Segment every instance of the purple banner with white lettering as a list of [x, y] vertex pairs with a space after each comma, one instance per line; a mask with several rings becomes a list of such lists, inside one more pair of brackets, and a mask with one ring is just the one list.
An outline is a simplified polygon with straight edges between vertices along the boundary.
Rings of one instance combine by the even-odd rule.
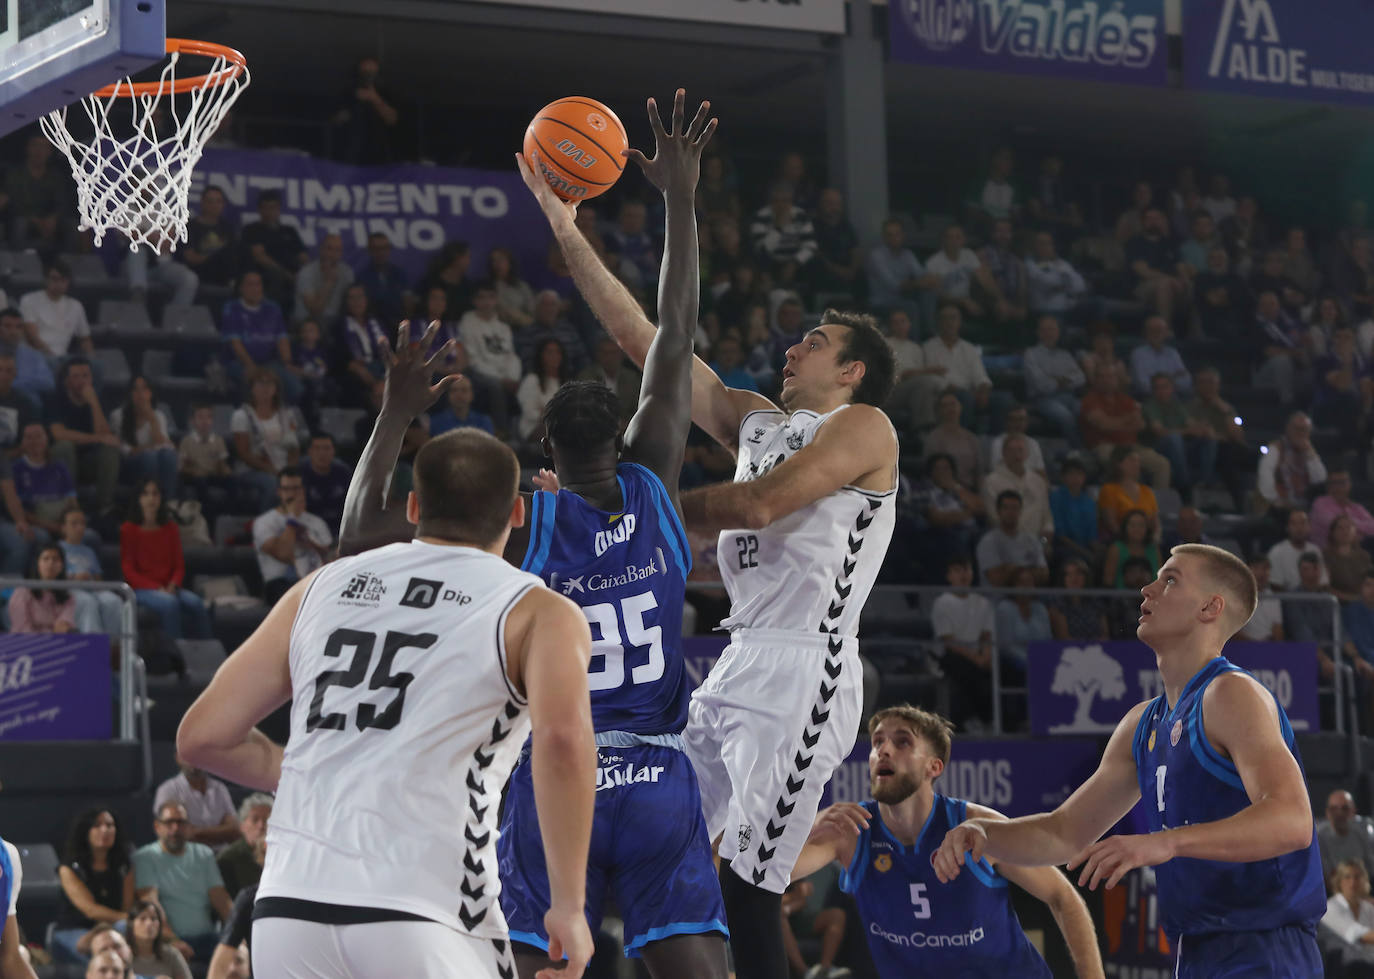
[[1374, 76], [1369, 57], [1369, 39], [1374, 36], [1374, 6], [1364, 0], [1188, 0], [1183, 6], [1184, 80], [1187, 87], [1275, 97], [1369, 105], [1374, 104]]
[[393, 244], [392, 260], [406, 270], [414, 283], [424, 274], [426, 264], [448, 240], [466, 241], [472, 249], [471, 276], [485, 275], [485, 256], [493, 246], [506, 246], [514, 252], [522, 277], [536, 286], [548, 284], [547, 251], [551, 236], [545, 218], [515, 169], [496, 171], [414, 165], [354, 166], [297, 154], [266, 151], [208, 148], [193, 174], [192, 201], [211, 183], [225, 190], [230, 218], [245, 224], [257, 219], [257, 193], [270, 188], [282, 192], [282, 221], [297, 228], [312, 255], [323, 236], [334, 231], [343, 237], [345, 262], [357, 269], [365, 262], [367, 235], [384, 232]]
[[1160, 86], [1166, 83], [1168, 62], [1163, 0], [912, 0], [889, 0], [889, 27], [892, 59], [926, 65], [1069, 77], [1090, 80]]
[[[1154, 653], [1140, 641], [1090, 642], [1039, 641], [1028, 644], [1028, 692], [1031, 733], [1038, 735], [1078, 735], [1109, 734], [1132, 706], [1164, 693]], [[1234, 642], [1224, 648], [1227, 659], [1249, 671], [1272, 692], [1296, 730], [1316, 730], [1319, 726], [1316, 646], [1312, 643], [1278, 642]]]
[[27, 741], [83, 739], [106, 740], [111, 736], [112, 697], [109, 637], [91, 634], [7, 634], [0, 635], [0, 741]]

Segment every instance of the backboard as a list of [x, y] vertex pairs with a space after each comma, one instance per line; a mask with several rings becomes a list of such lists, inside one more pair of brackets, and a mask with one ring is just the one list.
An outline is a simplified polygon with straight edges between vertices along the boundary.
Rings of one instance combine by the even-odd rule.
[[81, 98], [102, 87], [163, 59], [166, 51], [165, 0], [0, 0], [0, 137], [41, 117], [46, 113]]

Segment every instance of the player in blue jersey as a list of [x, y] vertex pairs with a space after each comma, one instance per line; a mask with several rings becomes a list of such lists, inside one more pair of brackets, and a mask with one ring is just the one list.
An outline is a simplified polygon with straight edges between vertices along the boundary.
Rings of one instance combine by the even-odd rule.
[[[1246, 564], [1228, 552], [1208, 545], [1177, 545], [1153, 582], [1143, 588], [1137, 636], [1155, 651], [1165, 694], [1131, 709], [1113, 733], [1097, 772], [1055, 811], [1002, 822], [975, 818], [949, 832], [934, 861], [941, 880], [955, 880], [968, 853], [975, 861], [986, 854], [1007, 863], [1081, 865], [1080, 884], [1114, 886], [1131, 868], [1155, 866], [1162, 924], [1179, 951], [1177, 976], [1192, 979], [1321, 977], [1322, 965], [1314, 934], [1326, 902], [1308, 794], [1292, 730], [1281, 707], [1259, 682], [1221, 657], [1222, 647], [1248, 620], [1257, 605], [1257, 585]], [[1100, 838], [1143, 797], [1150, 833]]]
[[17, 847], [0, 838], [0, 913], [3, 917], [3, 928], [0, 932], [0, 979], [35, 979], [35, 974], [22, 951], [15, 909], [22, 880], [22, 868]]
[[[680, 646], [685, 584], [692, 560], [676, 493], [690, 422], [692, 353], [700, 284], [694, 207], [700, 155], [717, 126], [705, 102], [687, 126], [681, 89], [675, 96], [671, 130], [665, 131], [652, 99], [648, 115], [657, 141], [654, 159], [628, 152], [666, 199], [666, 234], [658, 303], [661, 325], [645, 366], [639, 406], [621, 438], [618, 397], [605, 385], [582, 382], [560, 387], [544, 410], [545, 451], [551, 456], [560, 489], [535, 493], [527, 502], [528, 526], [512, 534], [505, 556], [581, 606], [594, 629], [589, 683], [598, 748], [597, 805], [588, 868], [586, 913], [595, 932], [606, 897], [614, 896], [625, 921], [625, 953], [642, 957], [655, 979], [725, 979], [725, 917], [696, 777], [680, 743], [691, 690]], [[422, 359], [407, 352], [390, 359], [384, 406], [351, 485], [341, 536], [341, 550], [356, 551], [406, 534], [383, 503], [402, 432], [451, 382], [431, 388]], [[549, 940], [542, 921], [550, 899], [529, 761], [524, 757], [511, 776], [499, 839], [502, 900], [521, 976], [530, 977], [548, 961]], [[522, 158], [518, 163], [527, 182], [537, 181]], [[417, 348], [428, 351], [433, 328]]]
[[930, 861], [948, 831], [968, 818], [1004, 819], [992, 809], [938, 794], [933, 785], [949, 761], [952, 726], [938, 715], [905, 704], [876, 712], [867, 724], [871, 741], [869, 765], [872, 800], [863, 804], [840, 803], [821, 812], [792, 874], [796, 881], [833, 861], [843, 866], [840, 888], [855, 897], [875, 965], [884, 979], [928, 975], [951, 979], [1049, 978], [1051, 974], [1043, 958], [1028, 941], [1010, 902], [1009, 880], [1048, 904], [1065, 938], [1081, 979], [1102, 979], [1103, 969], [1092, 921], [1083, 900], [1062, 873], [1051, 867], [1032, 867], [968, 860], [969, 873], [946, 885], [938, 881]]

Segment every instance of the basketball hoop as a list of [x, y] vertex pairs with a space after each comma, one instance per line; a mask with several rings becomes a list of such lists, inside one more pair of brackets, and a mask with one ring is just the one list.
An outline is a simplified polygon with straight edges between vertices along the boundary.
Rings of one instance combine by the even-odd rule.
[[[127, 77], [80, 100], [94, 131], [88, 143], [72, 135], [67, 126], [68, 106], [51, 112], [40, 121], [44, 134], [70, 162], [77, 189], [80, 230], [92, 229], [97, 246], [112, 228], [128, 236], [132, 250], [145, 243], [158, 254], [187, 240], [188, 202], [192, 171], [208, 141], [250, 79], [244, 56], [237, 50], [212, 42], [167, 38], [168, 59], [157, 81], [137, 83]], [[178, 79], [177, 66], [183, 54], [213, 59], [209, 70], [204, 74]], [[129, 121], [111, 121], [111, 109], [125, 99], [133, 111]], [[178, 105], [178, 95], [190, 96]]]

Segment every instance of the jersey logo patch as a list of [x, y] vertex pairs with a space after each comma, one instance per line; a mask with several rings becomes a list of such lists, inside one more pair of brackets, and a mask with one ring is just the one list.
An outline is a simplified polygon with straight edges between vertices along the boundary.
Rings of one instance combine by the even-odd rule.
[[741, 824], [738, 831], [738, 847], [741, 853], [748, 850], [752, 837], [752, 828], [746, 824]]
[[562, 595], [569, 596], [575, 591], [579, 593], [584, 593], [583, 576], [576, 576], [565, 579], [562, 584]]
[[353, 576], [348, 583], [340, 596], [340, 601], [346, 604], [364, 606], [377, 606], [386, 591], [383, 579], [375, 575], [364, 572]]
[[892, 857], [888, 854], [880, 854], [873, 860], [873, 865], [876, 871], [880, 873], [886, 873], [892, 868]]
[[1151, 730], [1148, 741], [1147, 750], [1151, 752], [1153, 751], [1156, 743], [1156, 730]]
[[425, 610], [431, 608], [441, 599], [453, 602], [459, 605], [467, 605], [473, 600], [470, 596], [454, 589], [447, 589], [442, 581], [412, 577], [409, 582], [399, 603], [400, 606]]
[[1177, 746], [1181, 737], [1182, 731], [1182, 724], [1181, 719], [1175, 721], [1170, 733], [1170, 738], [1171, 746]]
[[793, 451], [800, 450], [804, 443], [804, 433], [798, 432], [788, 434], [785, 441], [788, 448]]
[[754, 430], [753, 434], [747, 441], [752, 444], [756, 444], [760, 443], [766, 434], [766, 429], [757, 426]]

